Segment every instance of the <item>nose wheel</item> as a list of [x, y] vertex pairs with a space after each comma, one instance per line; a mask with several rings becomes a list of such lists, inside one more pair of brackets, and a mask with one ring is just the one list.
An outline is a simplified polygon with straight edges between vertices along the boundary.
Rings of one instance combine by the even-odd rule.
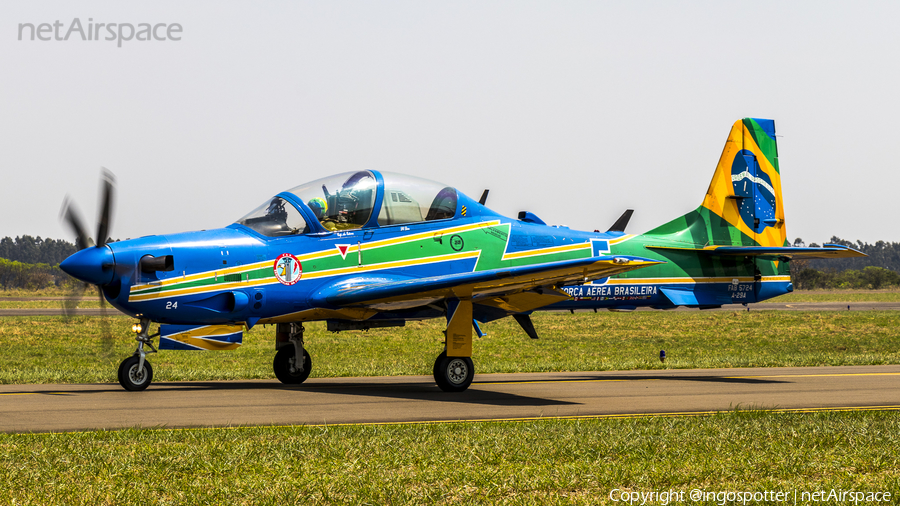
[[[121, 362], [118, 371], [118, 381], [124, 389], [130, 391], [139, 391], [144, 390], [152, 383], [153, 372], [151, 364], [146, 359], [146, 355], [157, 352], [151, 340], [159, 334], [149, 335], [150, 320], [142, 319], [138, 324], [133, 325], [132, 330], [137, 334], [135, 338], [138, 343], [134, 354]], [[146, 346], [150, 350], [145, 350]]]
[[146, 389], [152, 381], [153, 371], [150, 363], [141, 359], [139, 355], [134, 355], [122, 361], [118, 370], [118, 379], [121, 385], [128, 391], [138, 391]]
[[474, 378], [474, 364], [471, 358], [467, 357], [448, 357], [444, 351], [437, 358], [434, 365], [434, 378], [436, 383], [440, 389], [446, 392], [461, 392], [466, 390], [470, 385]]
[[293, 346], [285, 346], [277, 350], [273, 363], [273, 369], [276, 376], [283, 384], [299, 384], [304, 382], [310, 374], [311, 370], [311, 359], [308, 353], [303, 352], [303, 367], [298, 367], [299, 363], [296, 358], [296, 352]]
[[310, 355], [305, 351], [303, 335], [305, 330], [302, 324], [294, 322], [289, 324], [279, 324], [279, 328], [288, 334], [288, 340], [278, 348], [273, 361], [273, 370], [277, 378], [284, 384], [301, 384], [309, 377], [312, 365]]

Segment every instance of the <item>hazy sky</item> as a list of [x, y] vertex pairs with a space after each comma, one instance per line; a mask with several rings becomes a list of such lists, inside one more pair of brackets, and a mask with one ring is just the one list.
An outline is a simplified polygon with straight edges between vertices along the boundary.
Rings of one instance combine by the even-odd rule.
[[[897, 148], [894, 120], [900, 116], [900, 2], [577, 2], [477, 2], [69, 2], [4, 1], [0, 6], [0, 236], [34, 235], [73, 239], [57, 218], [65, 194], [77, 201], [94, 235], [99, 167], [108, 167], [118, 178], [118, 201], [111, 236], [121, 238], [226, 226], [277, 192], [332, 173], [369, 168], [406, 173], [445, 182], [476, 198], [490, 187], [489, 207], [510, 216], [526, 208], [550, 223], [605, 231], [627, 207], [637, 210], [627, 232], [641, 233], [699, 206], [733, 121], [747, 116], [776, 119], [788, 235], [820, 243], [835, 235], [847, 239], [900, 241], [895, 220], [900, 173], [894, 166]], [[18, 40], [19, 23], [63, 23], [62, 36], [75, 18], [87, 23], [152, 24], [181, 25], [180, 41], [83, 41], [76, 31], [65, 41]]]

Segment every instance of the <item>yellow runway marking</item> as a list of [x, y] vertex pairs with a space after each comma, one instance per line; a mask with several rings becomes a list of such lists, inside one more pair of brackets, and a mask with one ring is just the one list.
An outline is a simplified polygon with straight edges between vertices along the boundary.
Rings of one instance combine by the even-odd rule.
[[544, 380], [522, 381], [517, 381], [513, 380], [509, 381], [483, 382], [474, 381], [471, 385], [483, 385], [530, 384], [557, 383], [582, 383], [605, 382], [643, 381], [650, 381], [659, 380], [663, 378], [635, 378], [633, 379], [595, 379], [573, 380]]
[[748, 376], [740, 376], [726, 377], [735, 379], [740, 378], [774, 378], [797, 377], [831, 377], [854, 376], [896, 376], [900, 375], [900, 371], [896, 373], [846, 373], [824, 374], [812, 374], [790, 375], [770, 375]]

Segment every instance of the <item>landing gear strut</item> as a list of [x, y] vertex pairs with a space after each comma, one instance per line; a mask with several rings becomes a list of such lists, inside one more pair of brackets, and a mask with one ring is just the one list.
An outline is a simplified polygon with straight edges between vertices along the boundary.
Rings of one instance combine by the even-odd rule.
[[277, 351], [273, 361], [273, 369], [277, 378], [284, 384], [299, 384], [304, 382], [308, 377], [311, 371], [311, 358], [304, 348], [303, 334], [305, 329], [301, 323], [292, 323], [288, 324], [277, 324]]
[[436, 359], [433, 370], [435, 382], [440, 389], [446, 392], [461, 392], [467, 389], [474, 379], [474, 364], [471, 358], [472, 352], [472, 336], [473, 332], [472, 303], [471, 298], [448, 299], [447, 308], [447, 328], [444, 333], [445, 339], [445, 349]]
[[[152, 367], [146, 360], [146, 355], [157, 352], [151, 340], [159, 334], [149, 335], [150, 319], [142, 319], [132, 328], [136, 333], [137, 346], [134, 354], [121, 362], [118, 371], [118, 379], [123, 388], [129, 391], [140, 391], [146, 389], [152, 381], [153, 372]], [[150, 351], [145, 350], [145, 346], [149, 347]]]

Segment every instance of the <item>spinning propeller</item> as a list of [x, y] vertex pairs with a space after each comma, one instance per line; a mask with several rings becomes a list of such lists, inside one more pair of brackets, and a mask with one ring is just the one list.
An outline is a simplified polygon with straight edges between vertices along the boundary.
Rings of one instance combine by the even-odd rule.
[[65, 302], [64, 308], [67, 318], [74, 314], [74, 309], [89, 283], [96, 285], [103, 317], [104, 348], [111, 347], [110, 336], [106, 314], [106, 303], [103, 293], [103, 287], [114, 280], [115, 262], [112, 252], [106, 245], [108, 241], [111, 222], [111, 209], [114, 201], [115, 177], [109, 170], [101, 168], [101, 190], [96, 242], [89, 237], [83, 222], [73, 202], [67, 195], [62, 206], [60, 217], [73, 231], [76, 237], [76, 247], [79, 251], [62, 262], [59, 266], [67, 273], [80, 280]]

